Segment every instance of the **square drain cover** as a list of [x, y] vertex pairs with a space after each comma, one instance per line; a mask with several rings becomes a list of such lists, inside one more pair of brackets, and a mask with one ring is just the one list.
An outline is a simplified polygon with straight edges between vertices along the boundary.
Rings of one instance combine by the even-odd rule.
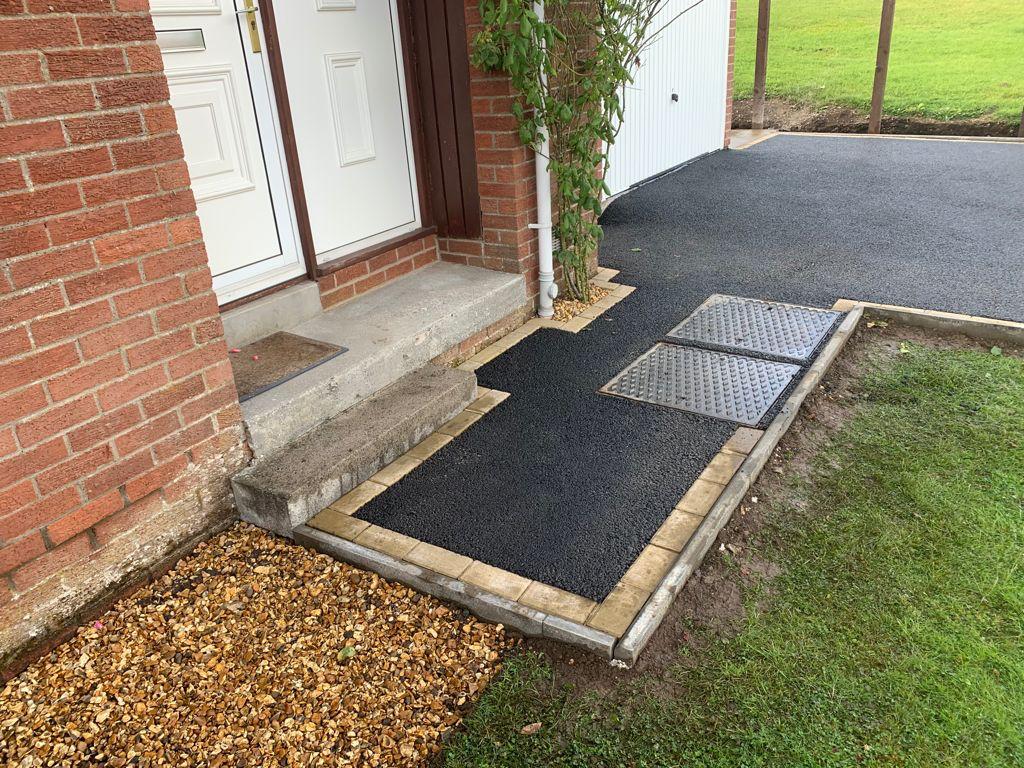
[[621, 372], [599, 391], [603, 393], [656, 404], [753, 426], [759, 422], [800, 370], [799, 366], [672, 344], [658, 343]]
[[839, 312], [773, 302], [722, 295], [712, 295], [686, 319], [666, 335], [670, 341], [689, 342], [768, 355], [798, 362], [806, 362], [839, 316]]

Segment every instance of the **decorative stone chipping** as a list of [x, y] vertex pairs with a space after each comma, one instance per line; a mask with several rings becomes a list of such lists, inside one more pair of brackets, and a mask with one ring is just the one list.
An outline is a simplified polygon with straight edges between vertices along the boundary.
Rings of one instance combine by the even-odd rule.
[[438, 241], [435, 235], [431, 234], [401, 245], [323, 276], [317, 280], [321, 294], [321, 301], [325, 309], [377, 287], [387, 282], [438, 260]]
[[0, 377], [0, 667], [19, 648], [35, 642], [226, 517], [230, 508], [227, 479], [247, 458], [238, 404], [189, 180], [147, 4], [140, 0], [92, 0], [71, 4], [14, 0], [4, 3], [0, 23]]

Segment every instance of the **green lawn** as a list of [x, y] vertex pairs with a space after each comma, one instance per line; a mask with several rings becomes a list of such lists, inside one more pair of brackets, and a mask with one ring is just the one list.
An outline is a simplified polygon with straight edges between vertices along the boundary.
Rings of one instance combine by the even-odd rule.
[[[927, 116], [943, 120], [994, 115], [1000, 121], [1018, 123], [1024, 102], [1024, 0], [901, 0], [897, 1], [885, 106], [888, 114]], [[844, 105], [865, 111], [869, 109], [881, 5], [881, 0], [776, 0], [772, 3], [767, 82], [767, 95], [815, 105]], [[735, 84], [737, 97], [749, 97], [752, 91], [758, 0], [738, 0]]]
[[[664, 681], [635, 681], [609, 698], [553, 685], [544, 656], [518, 655], [490, 688], [446, 753], [447, 767], [738, 766], [1007, 766], [1024, 766], [1024, 360], [975, 351], [943, 351], [910, 345], [878, 362], [865, 381], [855, 414], [829, 447], [817, 453], [811, 479], [787, 482], [787, 492], [769, 501], [767, 557], [785, 568], [766, 597], [756, 585], [746, 589], [747, 612], [738, 634], [730, 639], [708, 635], [698, 651], [682, 645], [679, 662], [670, 670], [674, 693], [666, 694]], [[544, 725], [537, 735], [520, 735], [520, 727], [539, 720]]]

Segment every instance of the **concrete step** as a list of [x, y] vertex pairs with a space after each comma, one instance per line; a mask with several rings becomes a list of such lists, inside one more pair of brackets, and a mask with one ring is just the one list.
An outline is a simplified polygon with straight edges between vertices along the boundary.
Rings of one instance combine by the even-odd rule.
[[289, 329], [296, 334], [347, 347], [348, 352], [241, 404], [252, 447], [258, 457], [267, 455], [326, 420], [418, 368], [478, 332], [526, 305], [527, 299], [523, 276], [440, 262], [411, 273]]
[[329, 419], [300, 438], [234, 476], [232, 482], [236, 503], [243, 520], [290, 537], [293, 528], [305, 522], [429, 435], [472, 402], [476, 396], [476, 376], [470, 372], [428, 365], [401, 379], [355, 406]]

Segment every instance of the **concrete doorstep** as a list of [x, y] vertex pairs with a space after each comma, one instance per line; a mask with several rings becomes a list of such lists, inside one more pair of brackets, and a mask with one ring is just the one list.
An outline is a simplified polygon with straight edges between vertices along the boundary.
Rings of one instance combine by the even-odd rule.
[[476, 375], [470, 372], [429, 365], [405, 376], [397, 382], [349, 409], [333, 417], [279, 451], [237, 474], [232, 480], [236, 503], [242, 519], [285, 536], [292, 536], [292, 531], [420, 442], [472, 402], [476, 396]]

